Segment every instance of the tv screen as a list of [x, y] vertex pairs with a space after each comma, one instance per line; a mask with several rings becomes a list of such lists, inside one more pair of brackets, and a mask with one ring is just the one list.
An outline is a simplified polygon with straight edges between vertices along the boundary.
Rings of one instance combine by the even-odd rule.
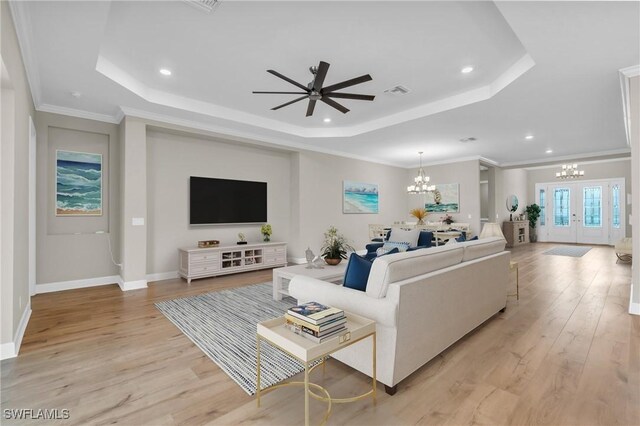
[[190, 176], [190, 224], [194, 225], [203, 224], [267, 223], [267, 182], [260, 182], [244, 181]]

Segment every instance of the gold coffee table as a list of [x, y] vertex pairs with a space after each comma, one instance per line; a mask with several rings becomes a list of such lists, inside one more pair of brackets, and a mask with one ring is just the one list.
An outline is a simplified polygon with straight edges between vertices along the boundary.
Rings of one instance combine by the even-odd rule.
[[[257, 385], [256, 396], [258, 407], [260, 407], [260, 395], [283, 386], [296, 385], [304, 386], [305, 394], [305, 425], [309, 426], [309, 396], [328, 403], [328, 406], [322, 424], [326, 422], [331, 413], [331, 407], [333, 403], [346, 403], [356, 401], [371, 396], [376, 403], [376, 326], [374, 321], [365, 318], [351, 313], [345, 312], [347, 320], [346, 330], [337, 336], [319, 344], [294, 333], [285, 327], [285, 318], [281, 317], [265, 321], [257, 324]], [[329, 395], [328, 391], [321, 386], [310, 382], [309, 375], [319, 364], [324, 367], [327, 356], [339, 350], [356, 343], [368, 337], [372, 337], [372, 389], [361, 395], [348, 398], [334, 398]], [[261, 372], [260, 357], [261, 341], [264, 341], [301, 362], [305, 366], [303, 382], [286, 382], [277, 384], [261, 391]], [[323, 395], [315, 394], [311, 389], [319, 390]], [[320, 362], [313, 366], [316, 361]]]

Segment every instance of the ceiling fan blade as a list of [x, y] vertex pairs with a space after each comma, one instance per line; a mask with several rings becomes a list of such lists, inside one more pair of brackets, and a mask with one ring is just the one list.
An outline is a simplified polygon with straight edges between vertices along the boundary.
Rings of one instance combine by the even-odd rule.
[[348, 87], [362, 83], [372, 80], [372, 78], [369, 74], [365, 75], [348, 80], [323, 88], [323, 93], [327, 93], [342, 89]]
[[359, 100], [373, 101], [375, 97], [374, 95], [367, 95], [347, 93], [343, 93], [331, 92], [332, 93], [327, 93], [322, 96], [336, 98], [352, 99]]
[[306, 96], [303, 96], [288, 102], [280, 105], [273, 108], [270, 109], [272, 110], [277, 110], [286, 106], [290, 105], [294, 103], [302, 100], [308, 98], [308, 95], [304, 95]]
[[330, 64], [326, 63], [327, 62], [320, 61], [314, 80], [313, 86], [313, 90], [319, 92], [322, 88], [327, 72], [329, 68]]
[[329, 105], [343, 113], [346, 114], [350, 110], [345, 107], [329, 98], [323, 96], [320, 100], [325, 103]]
[[267, 70], [267, 72], [280, 78], [302, 89], [302, 90], [309, 91], [309, 89], [305, 86], [273, 70]]
[[305, 94], [308, 92], [280, 92], [262, 91], [254, 91], [251, 93], [256, 94]]
[[315, 106], [317, 101], [310, 98], [306, 114], [307, 117], [312, 116], [314, 111]]

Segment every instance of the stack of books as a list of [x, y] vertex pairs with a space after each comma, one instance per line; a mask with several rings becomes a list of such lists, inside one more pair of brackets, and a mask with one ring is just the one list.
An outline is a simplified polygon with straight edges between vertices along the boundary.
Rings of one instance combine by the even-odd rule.
[[314, 302], [310, 302], [305, 304], [293, 307], [286, 312], [285, 317], [285, 327], [294, 332], [316, 343], [321, 343], [337, 335], [346, 330], [346, 318], [343, 310], [337, 308], [333, 308]]

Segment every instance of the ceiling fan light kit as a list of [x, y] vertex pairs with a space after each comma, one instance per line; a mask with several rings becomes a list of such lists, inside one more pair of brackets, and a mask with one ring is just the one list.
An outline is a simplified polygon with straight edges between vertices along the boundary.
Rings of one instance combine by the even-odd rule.
[[253, 94], [295, 94], [304, 95], [290, 101], [272, 108], [270, 110], [276, 110], [300, 101], [305, 99], [309, 99], [306, 115], [308, 117], [313, 115], [317, 101], [320, 101], [332, 107], [345, 114], [350, 110], [331, 98], [372, 101], [376, 96], [359, 94], [337, 92], [335, 91], [373, 80], [372, 77], [368, 74], [325, 87], [323, 86], [330, 64], [320, 60], [319, 65], [310, 67], [309, 70], [313, 76], [313, 80], [306, 86], [287, 77], [274, 70], [267, 70], [267, 72], [301, 89], [301, 91], [295, 92], [254, 91]]

